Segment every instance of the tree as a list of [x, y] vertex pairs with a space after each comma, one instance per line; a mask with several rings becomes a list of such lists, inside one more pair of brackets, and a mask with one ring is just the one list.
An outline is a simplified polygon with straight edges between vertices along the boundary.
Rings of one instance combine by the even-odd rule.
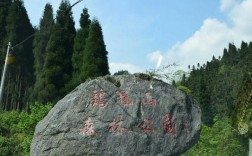
[[233, 131], [233, 129], [229, 124], [229, 120], [227, 117], [221, 118], [217, 118], [216, 116], [214, 125], [211, 127], [209, 127], [203, 124], [201, 130], [200, 139], [196, 145], [190, 149], [185, 153], [181, 156], [213, 156], [211, 155], [220, 156], [229, 156], [233, 155], [238, 156], [242, 156], [247, 155], [248, 145], [245, 143], [243, 138]]
[[102, 30], [102, 29], [98, 20], [97, 19], [93, 19], [90, 25], [89, 34], [88, 38], [87, 39], [84, 53], [83, 66], [84, 75], [84, 79], [86, 79], [90, 77], [95, 77], [104, 75], [109, 74], [108, 58], [107, 57], [108, 52], [106, 50], [105, 44], [103, 39]]
[[83, 74], [79, 74], [82, 72], [83, 72], [83, 60], [86, 43], [86, 41], [88, 37], [89, 32], [89, 28], [91, 21], [89, 18], [88, 9], [86, 8], [84, 8], [80, 19], [80, 28], [81, 29], [77, 30], [76, 36], [74, 42], [74, 50], [72, 58], [73, 71], [73, 75], [71, 84], [74, 88], [76, 86], [83, 81], [84, 81]]
[[227, 49], [225, 47], [223, 51], [222, 61], [227, 64], [230, 57], [230, 56]]
[[35, 35], [34, 41], [33, 44], [34, 62], [35, 76], [36, 78], [33, 90], [31, 97], [31, 100], [34, 101], [42, 102], [43, 102], [41, 98], [43, 97], [44, 93], [43, 94], [44, 83], [43, 66], [44, 68], [45, 57], [46, 47], [50, 38], [52, 32], [53, 24], [54, 26], [53, 9], [51, 5], [52, 4], [47, 3], [44, 10], [43, 17], [41, 18], [39, 28]]
[[186, 77], [185, 72], [182, 76], [181, 81], [181, 85], [187, 86], [186, 85]]
[[56, 22], [53, 28], [51, 36], [46, 49], [46, 53], [44, 69], [45, 84], [43, 92], [45, 93], [42, 98], [41, 97], [42, 102], [52, 102], [54, 103], [65, 95], [69, 90], [67, 86], [71, 77], [72, 71], [72, 62], [71, 60], [73, 52], [73, 47], [74, 39], [76, 32], [72, 15], [71, 6], [69, 0], [63, 0], [60, 5], [58, 12], [57, 10]]
[[246, 59], [244, 57], [247, 55], [248, 51], [248, 44], [243, 41], [242, 41], [241, 45], [240, 54], [240, 59]]
[[126, 70], [121, 70], [116, 72], [115, 71], [114, 76], [121, 75], [130, 75], [130, 73]]
[[199, 101], [201, 105], [202, 113], [202, 122], [207, 125], [210, 126], [212, 126], [214, 123], [213, 119], [215, 115], [214, 114], [213, 105], [210, 104], [210, 100], [211, 94], [207, 88], [206, 84], [203, 79], [204, 78], [201, 78], [199, 94]]
[[[14, 1], [10, 5], [6, 22], [6, 36], [4, 45], [6, 45], [10, 41], [13, 46], [11, 53], [15, 58], [16, 61], [12, 64], [8, 65], [8, 70], [6, 80], [6, 84], [4, 98], [4, 109], [22, 109], [23, 107], [28, 108], [28, 92], [29, 88], [33, 85], [34, 81], [34, 76], [33, 61], [34, 59], [32, 51], [32, 47], [33, 37], [26, 40], [28, 36], [33, 34], [34, 30], [31, 24], [29, 19], [25, 8], [22, 1]], [[8, 47], [4, 46], [4, 53]], [[21, 42], [25, 40], [27, 42]]]
[[238, 129], [239, 133], [242, 134], [248, 134], [249, 138], [252, 138], [252, 127], [250, 123], [252, 122], [251, 113], [252, 115], [252, 65], [251, 61], [252, 57], [252, 44], [250, 43], [249, 47], [248, 51], [249, 50], [247, 58], [246, 66], [245, 71], [243, 75], [242, 82], [237, 95], [237, 102], [235, 106], [235, 108], [233, 112], [233, 124], [236, 129]]
[[3, 156], [17, 155], [22, 156], [28, 156], [30, 151], [30, 147], [32, 140], [35, 128], [35, 127], [40, 120], [42, 120], [52, 107], [52, 106], [53, 105], [49, 104], [44, 105], [36, 103], [30, 106], [30, 113], [25, 112], [27, 111], [22, 111], [21, 113], [17, 111], [0, 111], [0, 134], [1, 132], [0, 141], [0, 155]]
[[239, 56], [237, 52], [237, 49], [235, 45], [230, 43], [229, 45], [228, 52], [230, 56], [230, 63], [233, 65], [237, 64], [239, 60]]
[[[2, 49], [3, 42], [5, 37], [6, 37], [6, 29], [5, 31], [6, 23], [6, 18], [8, 15], [8, 10], [11, 4], [11, 0], [3, 0], [1, 1], [0, 10], [0, 49]], [[1, 56], [1, 60], [5, 59], [4, 58], [4, 56]]]

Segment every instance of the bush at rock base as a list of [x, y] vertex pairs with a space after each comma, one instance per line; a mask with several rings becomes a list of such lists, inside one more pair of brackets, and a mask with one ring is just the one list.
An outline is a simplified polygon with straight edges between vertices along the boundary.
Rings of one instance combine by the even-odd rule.
[[37, 123], [39, 121], [45, 116], [52, 107], [52, 106], [53, 105], [49, 104], [44, 105], [35, 103], [37, 104], [32, 105], [31, 108], [31, 113], [29, 114], [25, 112], [18, 113], [18, 111], [10, 111], [12, 112], [2, 111], [0, 113], [0, 154], [1, 156], [14, 155], [24, 156], [29, 155], [31, 141], [33, 136], [34, 130]]
[[202, 127], [200, 138], [199, 142], [192, 148], [184, 154], [182, 155], [185, 156], [206, 156], [210, 155], [221, 156], [229, 156], [233, 155], [238, 156], [243, 156], [248, 155], [248, 144], [245, 144], [248, 140], [237, 134], [231, 126], [229, 125], [227, 116], [226, 117], [221, 119], [219, 118], [215, 118], [215, 124], [211, 127], [204, 125]]

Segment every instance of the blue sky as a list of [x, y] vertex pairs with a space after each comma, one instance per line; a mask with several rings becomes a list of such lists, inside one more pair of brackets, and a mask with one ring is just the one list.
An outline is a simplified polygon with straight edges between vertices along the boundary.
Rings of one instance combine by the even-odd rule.
[[[201, 64], [211, 60], [213, 55], [217, 57], [222, 55], [223, 49], [228, 46], [228, 42], [232, 42], [239, 47], [242, 40], [247, 42], [252, 41], [252, 20], [252, 16], [251, 12], [252, 8], [252, 0], [213, 0], [209, 1], [195, 0], [126, 0], [84, 0], [73, 8], [74, 17], [77, 29], [79, 26], [79, 18], [83, 8], [88, 7], [91, 18], [95, 17], [99, 20], [102, 26], [105, 43], [109, 53], [108, 55], [111, 73], [121, 70], [127, 70], [132, 73], [137, 72], [143, 72], [149, 69], [155, 69], [159, 56], [163, 56], [162, 65], [166, 65], [175, 62], [180, 65], [179, 68], [186, 69], [189, 64], [191, 65], [199, 63]], [[42, 0], [38, 1], [30, 0], [25, 0], [25, 6], [31, 21], [33, 25], [38, 25], [43, 12], [44, 7], [47, 2], [52, 3], [55, 13], [59, 6], [60, 0]], [[71, 4], [75, 3], [78, 0], [70, 0]]]

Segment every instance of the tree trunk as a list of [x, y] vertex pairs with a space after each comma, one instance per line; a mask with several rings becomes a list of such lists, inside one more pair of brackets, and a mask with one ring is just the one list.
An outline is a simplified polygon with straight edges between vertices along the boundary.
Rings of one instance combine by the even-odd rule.
[[252, 156], [252, 139], [249, 138], [249, 156]]
[[[9, 91], [10, 87], [9, 86], [10, 78], [10, 74], [9, 74], [8, 78], [9, 76], [8, 81], [7, 87], [6, 85], [7, 91], [5, 101], [5, 106], [4, 110], [8, 110], [8, 103], [9, 95]], [[3, 99], [3, 101], [4, 101], [4, 100]], [[10, 105], [10, 107], [11, 107], [11, 106]]]
[[17, 111], [20, 107], [20, 103], [22, 102], [21, 98], [21, 94], [22, 82], [22, 77], [20, 75], [20, 80], [19, 89], [18, 98], [18, 102]]

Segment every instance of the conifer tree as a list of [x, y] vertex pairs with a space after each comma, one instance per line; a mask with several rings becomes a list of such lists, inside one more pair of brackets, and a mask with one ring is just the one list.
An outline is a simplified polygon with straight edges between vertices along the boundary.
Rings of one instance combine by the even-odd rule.
[[[4, 44], [4, 40], [6, 36], [6, 19], [8, 15], [8, 10], [11, 4], [11, 0], [2, 0], [0, 3], [0, 50], [5, 51], [7, 50], [3, 48]], [[5, 58], [4, 52], [3, 54], [1, 51], [0, 56], [0, 60], [4, 60]], [[0, 65], [0, 69], [4, 68], [3, 67], [3, 63], [1, 61]]]
[[[8, 14], [8, 10], [10, 5], [11, 5], [11, 0], [2, 0], [0, 4], [0, 49], [2, 49], [4, 39], [6, 35], [6, 29], [5, 31], [6, 23], [6, 18]], [[4, 56], [1, 56], [1, 60], [5, 59], [4, 58]]]
[[90, 25], [89, 34], [88, 38], [87, 39], [84, 54], [83, 66], [84, 78], [86, 79], [90, 77], [95, 77], [104, 75], [109, 74], [108, 58], [107, 57], [108, 52], [106, 50], [105, 44], [103, 38], [102, 29], [98, 20], [97, 19], [93, 19]]
[[[245, 50], [246, 50], [247, 57], [245, 64], [246, 64], [244, 73], [242, 78], [242, 82], [240, 87], [238, 91], [236, 103], [235, 108], [233, 111], [233, 115], [232, 117], [233, 121], [233, 125], [237, 128], [240, 134], [244, 134], [248, 132], [249, 137], [252, 138], [252, 128], [250, 123], [252, 122], [251, 113], [252, 115], [252, 65], [251, 61], [252, 57], [252, 44], [251, 42], [247, 48], [247, 44], [245, 49], [245, 47], [241, 47]], [[242, 45], [246, 44], [243, 41]]]
[[74, 50], [72, 58], [73, 71], [73, 75], [71, 84], [74, 88], [76, 86], [83, 81], [84, 81], [83, 74], [79, 74], [83, 71], [83, 60], [85, 47], [86, 43], [86, 39], [88, 38], [89, 30], [89, 28], [91, 21], [89, 18], [88, 9], [86, 8], [84, 8], [80, 19], [80, 29], [77, 31], [76, 36], [74, 42]]
[[199, 95], [199, 101], [201, 105], [202, 113], [202, 122], [207, 125], [210, 126], [212, 126], [214, 122], [214, 120], [213, 122], [214, 116], [213, 105], [210, 104], [211, 100], [210, 102], [211, 92], [210, 93], [208, 89], [207, 90], [207, 85], [204, 81], [206, 80], [202, 80], [205, 78], [202, 77], [200, 82]]
[[239, 56], [237, 52], [237, 49], [235, 45], [230, 43], [229, 45], [228, 52], [230, 55], [230, 63], [233, 65], [237, 64], [239, 60], [238, 61], [239, 57], [238, 59]]
[[69, 90], [66, 86], [71, 78], [72, 70], [72, 64], [71, 60], [73, 52], [73, 47], [74, 39], [76, 32], [72, 15], [71, 6], [69, 0], [62, 0], [58, 11], [56, 17], [56, 22], [53, 28], [51, 36], [49, 41], [47, 45], [45, 62], [44, 71], [45, 82], [44, 93], [45, 93], [42, 101], [47, 102], [55, 102], [64, 96]]
[[[15, 58], [15, 63], [8, 65], [8, 71], [5, 84], [7, 84], [5, 88], [4, 102], [4, 109], [21, 109], [24, 107], [28, 108], [28, 92], [29, 88], [33, 85], [34, 81], [34, 76], [33, 61], [34, 59], [32, 51], [32, 47], [33, 37], [20, 44], [19, 43], [25, 40], [29, 36], [35, 32], [31, 24], [29, 19], [25, 8], [22, 1], [15, 1], [11, 3], [9, 10], [6, 22], [6, 36], [4, 46], [10, 41], [13, 46], [11, 53]], [[6, 51], [7, 47], [4, 47], [4, 52]]]
[[39, 27], [37, 32], [36, 32], [33, 44], [34, 48], [33, 50], [34, 56], [34, 62], [35, 76], [36, 78], [34, 86], [33, 91], [31, 94], [31, 99], [32, 101], [45, 102], [43, 101], [42, 101], [44, 93], [43, 90], [45, 81], [44, 83], [44, 79], [43, 70], [45, 59], [45, 57], [46, 47], [49, 40], [52, 32], [52, 28], [54, 24], [53, 11], [51, 4], [47, 3], [44, 10], [43, 17], [41, 18]]

